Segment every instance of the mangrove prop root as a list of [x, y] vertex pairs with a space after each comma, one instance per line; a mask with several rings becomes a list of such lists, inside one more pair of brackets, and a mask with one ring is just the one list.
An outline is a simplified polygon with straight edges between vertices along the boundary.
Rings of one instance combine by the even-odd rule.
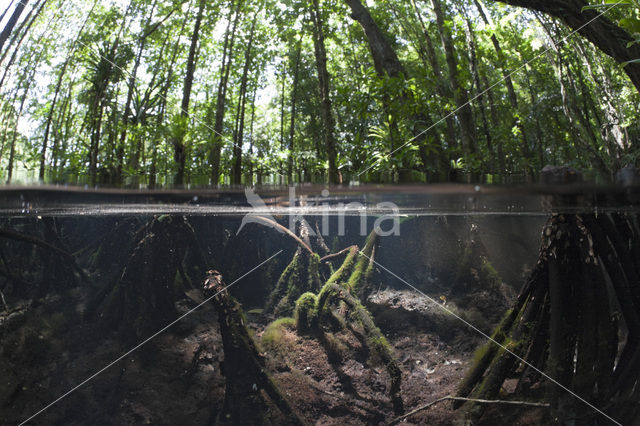
[[375, 352], [385, 366], [391, 379], [390, 395], [395, 413], [400, 413], [404, 412], [403, 402], [399, 394], [401, 386], [401, 372], [389, 343], [374, 322], [370, 315], [358, 300], [349, 294], [343, 292], [340, 297], [349, 307], [364, 327], [368, 342], [371, 347]]
[[[470, 394], [473, 389], [481, 379], [498, 352], [499, 346], [495, 343], [503, 344], [510, 333], [518, 315], [531, 294], [531, 289], [538, 286], [543, 279], [546, 279], [546, 271], [543, 263], [538, 263], [531, 277], [523, 288], [515, 304], [506, 314], [501, 322], [493, 333], [492, 338], [496, 343], [489, 341], [476, 352], [474, 365], [465, 376], [459, 387], [457, 394], [458, 397], [464, 397]], [[454, 407], [457, 408], [462, 405], [462, 400], [458, 400], [454, 403]]]
[[2, 305], [6, 312], [9, 313], [10, 311], [9, 307], [6, 301], [4, 294], [0, 288], [0, 299], [2, 303]]
[[225, 397], [222, 411], [218, 418], [218, 423], [225, 424], [263, 424], [267, 406], [261, 393], [262, 389], [269, 398], [287, 418], [289, 424], [300, 425], [304, 423], [293, 410], [284, 396], [280, 393], [272, 379], [266, 372], [264, 360], [248, 331], [242, 310], [238, 302], [225, 290], [225, 285], [220, 276], [210, 276], [205, 280], [206, 286], [206, 291], [209, 295], [217, 294], [213, 299], [213, 303], [218, 314], [218, 318], [223, 344], [224, 356], [223, 373], [225, 377]]
[[325, 242], [319, 227], [318, 225], [318, 221], [316, 220], [314, 224], [316, 235], [317, 243], [322, 253], [327, 254], [331, 252], [331, 251]]
[[601, 261], [606, 272], [610, 277], [621, 310], [622, 316], [627, 326], [628, 334], [626, 344], [620, 356], [614, 375], [613, 380], [617, 385], [611, 393], [617, 392], [622, 382], [632, 378], [637, 378], [637, 370], [633, 362], [634, 354], [640, 350], [640, 306], [635, 302], [633, 292], [638, 287], [638, 283], [629, 280], [624, 271], [625, 267], [621, 263], [621, 259], [616, 257], [616, 253], [608, 243], [610, 239], [593, 219], [585, 222], [593, 234], [594, 246], [598, 249], [596, 253]]
[[[576, 275], [574, 253], [558, 249], [570, 244], [568, 234], [576, 232], [566, 224], [562, 223], [557, 225], [555, 234], [557, 246], [556, 254], [548, 259], [548, 287], [550, 304], [549, 349], [548, 374], [563, 385], [570, 385], [573, 368], [573, 360], [576, 338], [576, 306], [575, 301]], [[549, 386], [550, 400], [557, 410], [571, 415], [569, 406], [575, 399], [563, 389], [557, 386]]]
[[[77, 280], [72, 266], [66, 262], [59, 262], [56, 258], [57, 256], [55, 252], [44, 252], [42, 258], [42, 262], [43, 266], [42, 277], [31, 298], [35, 301], [44, 298], [50, 289], [60, 290], [64, 288], [73, 287], [77, 285]], [[43, 217], [42, 220], [44, 226], [43, 233], [43, 240], [52, 245], [66, 252], [64, 245], [59, 236], [56, 222], [53, 217]]]
[[348, 307], [351, 315], [363, 328], [370, 351], [376, 354], [380, 361], [386, 368], [391, 380], [390, 395], [394, 410], [396, 414], [402, 413], [404, 411], [402, 399], [399, 394], [401, 385], [401, 371], [394, 356], [392, 348], [380, 330], [375, 324], [371, 316], [361, 303], [358, 298], [352, 295], [347, 288], [331, 283], [326, 283], [317, 299], [316, 310], [316, 315], [321, 319], [326, 315], [325, 311], [329, 309], [329, 305], [333, 302], [339, 300], [345, 303]]
[[292, 260], [282, 273], [274, 289], [269, 296], [266, 303], [264, 311], [268, 313], [274, 312], [278, 316], [282, 315], [289, 316], [293, 310], [297, 299], [306, 292], [316, 292], [321, 288], [321, 284], [319, 272], [320, 258], [317, 254], [308, 255], [303, 251], [297, 251], [293, 256]]
[[301, 254], [297, 251], [290, 262], [281, 274], [274, 288], [268, 297], [265, 305], [264, 312], [270, 313], [274, 310], [276, 306], [284, 296], [288, 286], [290, 278], [299, 267], [299, 265]]
[[38, 238], [9, 230], [0, 228], [0, 238], [6, 238], [29, 243], [56, 253], [68, 261], [76, 272], [86, 281], [89, 281], [89, 278], [85, 271], [77, 265], [74, 257], [66, 251], [56, 246]]
[[361, 252], [359, 253], [348, 281], [347, 286], [351, 292], [364, 300], [370, 294], [370, 278], [373, 267], [373, 258], [378, 235], [377, 229], [370, 233]]
[[185, 291], [176, 284], [176, 276], [185, 254], [189, 233], [194, 232], [184, 217], [173, 217], [161, 216], [153, 219], [144, 227], [145, 232], [135, 235], [140, 238], [130, 253], [118, 279], [107, 284], [87, 309], [86, 315], [91, 317], [97, 309], [102, 322], [107, 327], [118, 330], [125, 340], [136, 340], [148, 334], [175, 315], [175, 302]]
[[25, 280], [20, 276], [12, 271], [9, 263], [2, 250], [0, 250], [0, 260], [6, 269], [0, 269], [0, 275], [3, 275], [8, 280], [16, 283], [27, 288], [31, 287], [31, 284]]
[[[565, 215], [556, 213], [551, 216], [543, 230], [543, 237], [537, 265], [514, 306], [494, 332], [493, 339], [564, 386], [579, 394], [582, 398], [615, 414], [616, 420], [625, 423], [633, 421], [633, 414], [637, 407], [637, 383], [640, 378], [640, 246], [637, 229], [638, 218], [634, 215], [600, 214]], [[493, 343], [488, 344], [477, 353], [475, 361], [459, 388], [456, 398], [470, 397], [471, 401], [455, 400], [455, 405], [465, 402], [461, 415], [464, 421], [477, 421], [482, 414], [481, 404], [475, 400], [491, 400], [497, 396], [505, 380], [510, 377], [518, 378], [517, 392], [522, 391], [525, 375], [543, 381], [542, 375], [525, 366], [513, 355]], [[561, 421], [568, 420], [587, 407], [560, 387], [549, 382], [547, 395], [554, 415]], [[589, 410], [587, 416], [599, 415], [594, 411]], [[618, 336], [623, 336], [627, 330], [626, 340], [619, 340]]]
[[326, 283], [335, 283], [343, 281], [351, 272], [354, 265], [359, 250], [358, 246], [347, 247], [348, 253], [345, 259], [341, 265], [331, 276]]
[[[518, 364], [518, 360], [513, 354], [522, 357], [527, 349], [530, 341], [530, 325], [532, 321], [538, 314], [538, 310], [542, 305], [545, 289], [541, 287], [533, 294], [528, 302], [523, 309], [521, 320], [516, 326], [509, 339], [504, 345], [511, 353], [506, 351], [501, 348], [496, 355], [490, 369], [487, 372], [483, 380], [476, 388], [470, 397], [477, 399], [491, 399], [497, 395], [505, 380]], [[474, 423], [481, 417], [484, 412], [484, 406], [471, 403], [467, 403], [463, 410], [463, 415]]]
[[[315, 334], [332, 357], [341, 357], [334, 351], [329, 338], [329, 333], [325, 333], [324, 329], [333, 327], [346, 328], [354, 334], [354, 328], [349, 326], [348, 321], [354, 321], [358, 323], [363, 331], [362, 339], [356, 335], [366, 346], [370, 354], [375, 355], [380, 362], [385, 366], [391, 380], [390, 397], [395, 414], [401, 414], [404, 410], [403, 403], [400, 396], [401, 378], [401, 372], [390, 345], [356, 294], [365, 291], [371, 274], [373, 264], [371, 260], [375, 253], [375, 245], [377, 241], [377, 229], [368, 236], [364, 249], [361, 254], [357, 246], [352, 246], [325, 258], [325, 260], [347, 254], [342, 264], [327, 281], [317, 294], [313, 292], [306, 292], [299, 297], [295, 306], [294, 315], [298, 332]], [[349, 320], [333, 312], [332, 307], [341, 304], [346, 307]], [[285, 270], [282, 276], [290, 280], [292, 276]], [[309, 273], [312, 277], [318, 275]], [[322, 261], [318, 256], [317, 261]]]

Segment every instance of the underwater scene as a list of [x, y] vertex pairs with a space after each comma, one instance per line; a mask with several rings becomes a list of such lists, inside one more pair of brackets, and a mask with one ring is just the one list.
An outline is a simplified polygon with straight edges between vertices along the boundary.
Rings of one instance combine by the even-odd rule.
[[332, 188], [310, 186], [257, 190], [134, 191], [44, 187], [5, 187], [0, 194], [0, 424], [435, 424], [638, 424], [640, 374], [640, 198], [629, 187], [549, 186], [527, 188], [461, 185]]

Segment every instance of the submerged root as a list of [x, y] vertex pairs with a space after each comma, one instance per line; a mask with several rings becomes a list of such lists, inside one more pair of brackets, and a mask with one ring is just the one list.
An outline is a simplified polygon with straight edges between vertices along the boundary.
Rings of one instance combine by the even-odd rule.
[[117, 330], [126, 341], [134, 341], [147, 336], [159, 327], [177, 316], [174, 303], [184, 292], [184, 288], [178, 285], [177, 277], [183, 261], [187, 247], [193, 236], [193, 230], [184, 217], [160, 216], [152, 220], [139, 235], [139, 239], [132, 250], [124, 267], [117, 281], [107, 285], [88, 307], [86, 313], [88, 317], [97, 316], [106, 327]]
[[316, 254], [308, 255], [302, 251], [297, 251], [292, 260], [282, 273], [274, 289], [268, 299], [265, 308], [265, 312], [269, 313], [274, 312], [276, 316], [289, 315], [293, 313], [296, 301], [303, 294], [307, 292], [317, 292], [320, 288], [321, 284], [319, 272], [320, 257]]
[[[327, 281], [317, 294], [310, 292], [302, 294], [296, 302], [294, 315], [298, 332], [303, 333], [314, 332], [325, 348], [329, 357], [335, 362], [341, 360], [343, 351], [337, 339], [327, 329], [344, 329], [348, 322], [354, 322], [363, 335], [361, 340], [365, 344], [372, 359], [385, 366], [391, 380], [390, 395], [395, 414], [404, 412], [403, 402], [400, 396], [401, 372], [390, 345], [374, 321], [372, 317], [355, 294], [366, 293], [372, 269], [377, 234], [374, 232], [369, 236], [362, 252], [355, 246], [349, 247], [347, 255], [343, 263]], [[342, 307], [339, 313], [334, 312], [334, 307]], [[347, 326], [351, 332], [355, 332], [355, 327]]]
[[222, 411], [219, 413], [216, 424], [263, 424], [268, 410], [262, 390], [285, 417], [287, 424], [298, 425], [304, 424], [280, 392], [270, 376], [265, 369], [265, 362], [247, 328], [245, 319], [239, 303], [227, 292], [221, 279], [213, 281], [208, 278], [205, 282], [217, 282], [205, 290], [210, 294], [215, 294], [213, 302], [218, 314], [218, 320], [222, 337], [224, 353], [223, 373], [225, 377], [225, 396]]
[[[355, 321], [362, 328], [367, 346], [373, 358], [385, 367], [391, 379], [390, 394], [395, 414], [401, 414], [404, 410], [403, 403], [399, 394], [401, 383], [401, 371], [396, 360], [391, 347], [386, 338], [375, 324], [371, 315], [362, 304], [357, 297], [354, 296], [345, 288], [336, 284], [327, 283], [317, 300], [316, 312], [323, 313], [326, 316], [329, 310], [329, 306], [339, 301], [344, 302], [348, 309], [349, 317]], [[320, 314], [321, 319], [323, 314]]]
[[[635, 404], [629, 403], [637, 393], [635, 386], [639, 378], [640, 356], [640, 262], [632, 255], [640, 234], [632, 221], [622, 215], [581, 215], [569, 216], [554, 214], [547, 223], [537, 265], [517, 300], [493, 334], [493, 339], [477, 352], [475, 362], [460, 385], [457, 397], [471, 397], [472, 401], [466, 401], [461, 412], [462, 421], [474, 423], [483, 415], [484, 405], [472, 400], [490, 400], [498, 396], [505, 380], [510, 377], [520, 378], [515, 391], [524, 391], [527, 379], [544, 380], [538, 372], [543, 371], [563, 386], [573, 390], [596, 406], [608, 405], [616, 420], [624, 423], [632, 420]], [[562, 421], [574, 418], [581, 411], [589, 408], [556, 384], [548, 383], [547, 397], [554, 416]], [[616, 337], [622, 334], [629, 333], [623, 345]], [[521, 367], [521, 361], [516, 356], [525, 360], [528, 365]], [[600, 415], [589, 411], [588, 416]], [[458, 399], [456, 405], [466, 400]]]
[[317, 297], [314, 293], [308, 292], [305, 293], [297, 300], [295, 308], [295, 323], [298, 331], [303, 333], [317, 328], [318, 315], [317, 306]]

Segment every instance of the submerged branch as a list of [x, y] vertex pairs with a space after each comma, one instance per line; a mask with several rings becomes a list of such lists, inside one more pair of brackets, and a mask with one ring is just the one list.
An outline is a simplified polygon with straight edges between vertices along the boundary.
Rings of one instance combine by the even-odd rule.
[[549, 408], [551, 404], [544, 403], [521, 401], [495, 400], [475, 399], [473, 398], [457, 397], [449, 395], [438, 399], [417, 408], [401, 416], [397, 417], [390, 422], [388, 426], [394, 425], [409, 417], [434, 405], [440, 402], [448, 400], [471, 402], [486, 404], [502, 404], [523, 406], [538, 407]]
[[264, 222], [264, 223], [277, 229], [283, 232], [293, 238], [301, 247], [309, 252], [309, 254], [314, 254], [313, 250], [305, 242], [289, 229], [281, 225], [275, 221], [261, 216], [252, 216], [253, 219]]
[[320, 259], [321, 262], [335, 258], [340, 256], [348, 252], [353, 249], [358, 250], [358, 246], [356, 245], [352, 245], [336, 253], [330, 254], [325, 256]]
[[68, 252], [56, 246], [38, 238], [9, 230], [0, 228], [0, 238], [5, 238], [30, 243], [38, 246], [42, 248], [52, 250], [68, 260], [72, 266], [80, 275], [84, 279], [89, 281], [88, 275], [77, 264], [74, 257]]

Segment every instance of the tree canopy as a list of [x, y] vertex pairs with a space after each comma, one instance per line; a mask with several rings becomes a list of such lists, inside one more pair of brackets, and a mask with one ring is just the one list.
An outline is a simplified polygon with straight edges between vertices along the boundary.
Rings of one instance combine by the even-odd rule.
[[530, 179], [547, 163], [572, 165], [605, 179], [627, 164], [638, 165], [640, 128], [640, 25], [638, 0], [589, 4], [585, 1], [471, 0], [261, 0], [254, 2], [239, 0], [13, 0], [0, 11], [0, 159], [4, 181], [41, 181], [115, 185], [199, 185], [313, 182], [379, 182], [440, 181], [465, 177], [489, 182]]

